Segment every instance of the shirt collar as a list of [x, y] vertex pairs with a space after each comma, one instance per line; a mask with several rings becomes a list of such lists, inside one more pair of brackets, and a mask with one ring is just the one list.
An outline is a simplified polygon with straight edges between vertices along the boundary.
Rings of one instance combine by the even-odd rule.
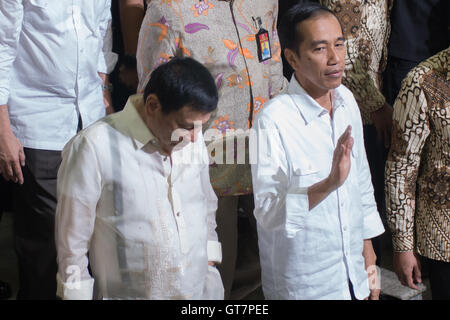
[[144, 107], [144, 102], [142, 94], [137, 94], [129, 97], [129, 98], [122, 112], [122, 116], [123, 124], [127, 127], [124, 128], [130, 137], [134, 140], [136, 149], [140, 149], [149, 143], [155, 144], [159, 143], [157, 139], [151, 132], [144, 122], [140, 115], [138, 111], [139, 110]]
[[[293, 74], [288, 87], [288, 94], [293, 98], [296, 105], [305, 120], [307, 125], [311, 122], [323, 115], [328, 113], [328, 111], [317, 103], [304, 89], [297, 80], [294, 73]], [[334, 89], [332, 93], [332, 100], [333, 112], [340, 107], [345, 107], [344, 99], [340, 93], [339, 87]]]

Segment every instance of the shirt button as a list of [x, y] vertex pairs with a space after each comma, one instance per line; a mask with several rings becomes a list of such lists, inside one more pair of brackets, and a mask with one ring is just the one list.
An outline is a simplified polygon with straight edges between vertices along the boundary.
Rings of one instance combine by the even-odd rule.
[[177, 212], [176, 215], [178, 218], [180, 216], [180, 212]]
[[349, 252], [347, 251], [345, 251], [345, 256], [348, 256], [349, 254]]
[[300, 175], [301, 174], [301, 170], [299, 169], [298, 168], [295, 172], [295, 174]]
[[343, 230], [346, 231], [347, 229], [346, 225], [345, 227], [344, 225]]

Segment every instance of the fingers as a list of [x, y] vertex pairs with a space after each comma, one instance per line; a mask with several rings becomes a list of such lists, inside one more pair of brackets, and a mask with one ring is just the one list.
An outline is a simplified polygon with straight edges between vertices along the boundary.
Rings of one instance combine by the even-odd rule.
[[21, 167], [19, 163], [19, 161], [16, 161], [12, 163], [12, 167], [14, 174], [14, 180], [12, 180], [16, 183], [23, 184], [24, 181], [22, 172]]
[[407, 274], [405, 274], [403, 279], [402, 284], [407, 286], [413, 289], [416, 289], [417, 291], [418, 287], [415, 284], [413, 280], [413, 270], [408, 270]]
[[416, 267], [415, 265], [413, 271], [414, 279], [415, 283], [420, 283], [422, 282], [421, 275], [420, 265], [416, 265]]
[[20, 164], [23, 168], [25, 165], [25, 160], [26, 158], [22, 147], [21, 150], [19, 152], [19, 158]]
[[338, 140], [338, 148], [345, 156], [349, 156], [354, 143], [354, 139], [352, 138], [351, 133], [352, 127], [349, 125], [344, 132], [340, 137]]
[[345, 143], [345, 142], [351, 135], [351, 133], [352, 127], [349, 125], [344, 132], [340, 137], [338, 140], [337, 144], [341, 144]]

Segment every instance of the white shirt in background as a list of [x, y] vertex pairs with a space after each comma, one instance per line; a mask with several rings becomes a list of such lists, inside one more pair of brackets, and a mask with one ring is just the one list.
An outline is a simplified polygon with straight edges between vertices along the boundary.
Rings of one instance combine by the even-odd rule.
[[98, 73], [111, 73], [118, 58], [112, 51], [111, 14], [111, 0], [0, 0], [0, 105], [7, 104], [12, 130], [24, 147], [48, 150], [62, 150], [67, 141], [77, 133], [79, 114], [84, 127], [104, 116], [105, 112], [102, 89], [102, 81]]

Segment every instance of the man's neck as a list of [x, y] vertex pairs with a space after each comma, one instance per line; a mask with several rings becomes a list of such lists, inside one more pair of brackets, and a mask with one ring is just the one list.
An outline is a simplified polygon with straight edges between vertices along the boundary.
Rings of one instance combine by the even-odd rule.
[[331, 117], [332, 115], [332, 91], [334, 90], [328, 90], [312, 89], [311, 87], [299, 80], [299, 78], [295, 73], [295, 77], [297, 81], [306, 92], [309, 95], [321, 106], [327, 110], [330, 114]]

